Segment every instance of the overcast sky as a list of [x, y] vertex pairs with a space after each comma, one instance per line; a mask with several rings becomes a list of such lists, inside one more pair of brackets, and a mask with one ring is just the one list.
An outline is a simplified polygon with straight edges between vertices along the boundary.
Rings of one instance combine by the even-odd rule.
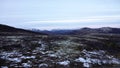
[[0, 0], [0, 24], [5, 24], [16, 27], [29, 29], [30, 28], [43, 29], [41, 30], [48, 29], [46, 30], [55, 29], [69, 29], [87, 27], [91, 27], [95, 28], [102, 27], [120, 27], [120, 0]]

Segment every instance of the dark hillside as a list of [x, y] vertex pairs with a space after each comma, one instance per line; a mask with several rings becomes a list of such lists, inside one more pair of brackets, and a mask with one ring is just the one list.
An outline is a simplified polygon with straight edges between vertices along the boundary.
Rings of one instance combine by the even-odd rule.
[[17, 28], [6, 25], [0, 24], [0, 35], [34, 35], [34, 34], [47, 35], [45, 33], [35, 32], [28, 30]]

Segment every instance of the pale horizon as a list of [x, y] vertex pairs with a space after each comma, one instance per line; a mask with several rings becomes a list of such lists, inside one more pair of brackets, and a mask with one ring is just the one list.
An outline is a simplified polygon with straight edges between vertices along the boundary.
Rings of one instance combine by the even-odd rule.
[[0, 3], [0, 24], [4, 24], [12, 26], [19, 28], [31, 29], [33, 28], [43, 30], [61, 29], [77, 29], [85, 27], [93, 28], [108, 27], [114, 27], [119, 28], [120, 26], [120, 1], [118, 0], [82, 0], [59, 0], [61, 1], [55, 0], [50, 0], [52, 1], [47, 0], [41, 1], [43, 0], [34, 0], [36, 1], [30, 0], [19, 0], [21, 1], [13, 0], [1, 0]]

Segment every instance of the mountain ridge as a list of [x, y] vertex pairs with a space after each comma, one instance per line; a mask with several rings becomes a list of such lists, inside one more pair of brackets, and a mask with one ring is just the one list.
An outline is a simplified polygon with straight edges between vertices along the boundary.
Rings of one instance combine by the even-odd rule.
[[36, 32], [29, 30], [18, 28], [6, 25], [2, 24], [0, 24], [0, 35], [10, 35], [14, 34], [19, 35], [36, 35], [34, 34], [46, 35], [46, 34], [38, 32]]
[[104, 27], [98, 28], [91, 28], [85, 27], [80, 29], [66, 30], [50, 30], [52, 31], [44, 30], [43, 31], [39, 30], [35, 31], [37, 30], [32, 30], [32, 31], [45, 33], [49, 35], [77, 35], [81, 34], [79, 35], [90, 34], [97, 33], [110, 34], [120, 34], [120, 28]]
[[91, 28], [85, 27], [80, 29], [76, 29], [70, 30], [71, 29], [65, 30], [64, 29], [62, 30], [57, 29], [59, 30], [50, 30], [52, 31], [46, 30], [41, 30], [37, 29], [29, 30], [18, 28], [6, 25], [0, 24], [0, 32], [1, 34], [0, 35], [9, 34], [9, 33], [14, 34], [14, 33], [19, 34], [24, 34], [28, 35], [26, 34], [30, 35], [28, 34], [36, 35], [34, 34], [45, 35], [81, 35], [92, 34], [96, 33], [109, 34], [120, 34], [120, 28], [107, 27], [95, 28]]

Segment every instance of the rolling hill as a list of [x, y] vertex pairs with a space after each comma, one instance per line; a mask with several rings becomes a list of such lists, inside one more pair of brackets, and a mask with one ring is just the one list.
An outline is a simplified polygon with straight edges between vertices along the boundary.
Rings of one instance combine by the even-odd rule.
[[56, 30], [46, 31], [48, 30], [42, 31], [40, 31], [36, 30], [38, 31], [33, 30], [33, 31], [38, 32], [47, 33], [45, 34], [52, 35], [81, 35], [94, 34], [120, 34], [120, 28], [104, 27], [100, 28], [84, 28], [71, 30]]
[[17, 28], [6, 25], [0, 24], [0, 35], [37, 35], [35, 34], [42, 35], [47, 35], [45, 33], [35, 32], [28, 30]]

